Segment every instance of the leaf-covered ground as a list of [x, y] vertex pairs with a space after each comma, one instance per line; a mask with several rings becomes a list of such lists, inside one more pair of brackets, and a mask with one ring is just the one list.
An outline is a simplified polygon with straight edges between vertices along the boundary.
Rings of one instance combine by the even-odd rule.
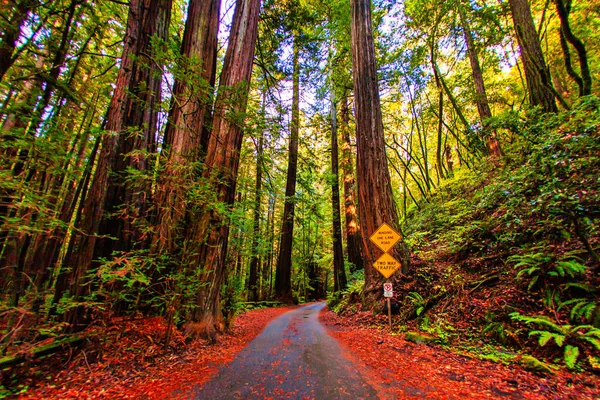
[[562, 371], [549, 375], [531, 373], [518, 366], [510, 366], [477, 359], [447, 351], [441, 347], [413, 343], [405, 340], [403, 335], [393, 335], [381, 328], [386, 318], [382, 316], [374, 316], [369, 312], [357, 312], [351, 317], [341, 317], [328, 310], [323, 310], [320, 317], [332, 336], [344, 345], [350, 353], [367, 365], [372, 374], [371, 381], [380, 391], [382, 398], [476, 399], [514, 398], [519, 399], [599, 399], [600, 391], [597, 377], [589, 374], [577, 375]]
[[2, 373], [21, 377], [17, 384], [27, 391], [19, 397], [25, 399], [151, 399], [177, 398], [179, 394], [189, 392], [194, 385], [201, 385], [213, 376], [222, 365], [231, 361], [237, 353], [256, 337], [271, 320], [292, 309], [289, 307], [252, 310], [238, 316], [230, 332], [219, 337], [217, 344], [211, 345], [201, 339], [187, 345], [181, 335], [176, 333], [165, 350], [163, 343], [167, 326], [162, 318], [151, 318], [129, 321], [90, 333], [94, 337], [106, 336], [102, 343], [89, 345], [68, 360], [51, 359]]
[[[153, 318], [127, 322], [109, 329], [108, 339], [102, 345], [88, 346], [65, 363], [50, 359], [40, 364], [30, 364], [16, 372], [29, 376], [20, 383], [31, 387], [19, 398], [26, 399], [142, 399], [185, 398], [194, 386], [200, 386], [211, 378], [222, 365], [229, 362], [273, 319], [291, 308], [269, 308], [250, 311], [238, 316], [231, 332], [220, 337], [216, 346], [199, 340], [186, 345], [181, 335], [172, 338], [171, 347], [165, 349], [161, 343], [166, 327], [161, 319]], [[600, 397], [597, 377], [590, 375], [577, 375], [562, 371], [553, 375], [535, 374], [516, 367], [476, 359], [450, 352], [439, 346], [412, 343], [404, 340], [403, 335], [391, 335], [380, 326], [385, 326], [385, 316], [360, 311], [349, 317], [341, 317], [326, 309], [320, 316], [330, 335], [338, 340], [359, 365], [359, 369], [379, 392], [382, 399], [408, 398], [452, 399], [518, 398], [529, 399], [596, 399]]]

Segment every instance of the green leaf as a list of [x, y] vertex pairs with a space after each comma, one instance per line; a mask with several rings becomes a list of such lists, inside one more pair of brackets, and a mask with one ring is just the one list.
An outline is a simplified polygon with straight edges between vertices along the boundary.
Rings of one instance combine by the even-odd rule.
[[564, 353], [564, 360], [568, 368], [572, 369], [575, 366], [577, 359], [579, 355], [579, 348], [575, 346], [570, 345], [566, 345]]

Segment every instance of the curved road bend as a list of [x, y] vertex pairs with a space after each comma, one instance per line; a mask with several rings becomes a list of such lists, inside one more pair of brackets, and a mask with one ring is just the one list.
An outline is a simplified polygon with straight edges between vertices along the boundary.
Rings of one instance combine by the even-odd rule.
[[338, 343], [328, 335], [318, 319], [318, 314], [326, 303], [317, 303], [288, 312], [272, 321], [259, 335], [213, 378], [202, 387], [193, 392], [191, 399], [317, 399], [321, 400], [334, 399], [378, 399], [377, 393], [362, 377], [353, 363], [344, 356]]

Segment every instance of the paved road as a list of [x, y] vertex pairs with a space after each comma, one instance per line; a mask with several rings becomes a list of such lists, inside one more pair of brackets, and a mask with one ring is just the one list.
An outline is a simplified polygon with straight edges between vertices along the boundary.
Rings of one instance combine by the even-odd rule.
[[378, 399], [376, 391], [360, 375], [353, 363], [345, 357], [337, 342], [328, 335], [318, 319], [318, 313], [326, 304], [316, 303], [289, 312], [272, 321], [230, 364], [222, 368], [217, 375], [194, 393], [193, 399], [317, 399], [321, 400], [334, 399]]

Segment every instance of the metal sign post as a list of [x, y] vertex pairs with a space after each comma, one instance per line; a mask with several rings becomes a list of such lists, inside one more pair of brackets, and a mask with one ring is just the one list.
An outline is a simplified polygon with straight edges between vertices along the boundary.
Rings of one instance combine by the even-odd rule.
[[[394, 230], [391, 226], [384, 222], [370, 237], [371, 242], [372, 242], [384, 252], [373, 264], [373, 267], [377, 270], [387, 279], [389, 279], [401, 265], [397, 260], [388, 253], [396, 244], [402, 238], [401, 234]], [[391, 297], [393, 297], [393, 289], [391, 281], [383, 284], [384, 296], [387, 301], [389, 329], [391, 333], [392, 327], [391, 302]]]
[[384, 297], [385, 297], [387, 301], [388, 314], [388, 318], [390, 333], [392, 329], [392, 324], [391, 303], [391, 297], [393, 297], [393, 287], [391, 282], [387, 282], [383, 284], [384, 293]]

